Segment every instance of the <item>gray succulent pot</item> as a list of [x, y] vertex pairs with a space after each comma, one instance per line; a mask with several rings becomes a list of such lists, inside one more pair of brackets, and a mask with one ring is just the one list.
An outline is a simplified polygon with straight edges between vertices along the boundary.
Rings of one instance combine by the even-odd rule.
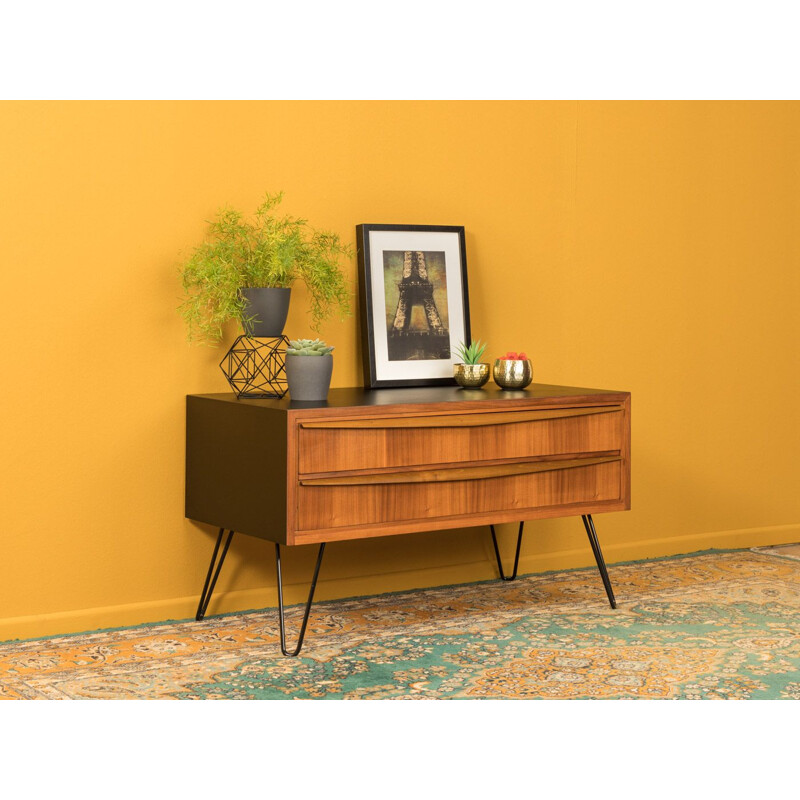
[[[243, 316], [243, 324], [245, 331], [248, 335], [259, 337], [277, 337], [282, 334], [288, 314], [291, 288], [243, 288], [239, 291], [246, 301], [246, 305]], [[255, 317], [249, 325], [244, 322], [249, 317]]]
[[332, 375], [333, 363], [332, 353], [320, 356], [286, 355], [286, 373], [289, 393], [292, 400], [301, 401], [324, 401], [327, 397]]

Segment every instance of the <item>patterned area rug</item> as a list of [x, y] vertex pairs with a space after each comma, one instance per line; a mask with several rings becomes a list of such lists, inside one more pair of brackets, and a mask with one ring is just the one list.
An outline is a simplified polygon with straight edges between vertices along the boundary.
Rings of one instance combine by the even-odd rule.
[[[0, 644], [0, 696], [7, 698], [278, 699], [303, 698], [339, 699], [710, 698], [800, 698], [800, 562], [749, 551], [716, 552], [611, 566], [610, 572], [620, 608], [610, 609], [595, 568], [531, 575], [510, 583], [494, 581], [317, 604], [312, 610], [306, 642], [299, 658], [281, 657], [275, 609], [180, 622]], [[292, 642], [300, 607], [288, 611], [289, 638]]]

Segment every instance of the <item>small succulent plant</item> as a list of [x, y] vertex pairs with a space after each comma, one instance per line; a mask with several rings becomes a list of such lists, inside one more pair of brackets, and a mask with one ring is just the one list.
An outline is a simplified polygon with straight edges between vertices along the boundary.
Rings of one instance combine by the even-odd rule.
[[457, 348], [457, 354], [461, 359], [464, 364], [472, 365], [480, 363], [481, 356], [482, 357], [487, 345], [479, 340], [468, 345], [461, 342]]
[[321, 356], [329, 354], [334, 350], [334, 347], [328, 345], [319, 339], [312, 340], [306, 339], [299, 339], [297, 340], [290, 340], [286, 353], [287, 355], [304, 356]]
[[501, 356], [499, 360], [527, 360], [528, 358], [527, 354], [524, 352], [517, 353], [512, 351], [508, 351], [505, 356]]

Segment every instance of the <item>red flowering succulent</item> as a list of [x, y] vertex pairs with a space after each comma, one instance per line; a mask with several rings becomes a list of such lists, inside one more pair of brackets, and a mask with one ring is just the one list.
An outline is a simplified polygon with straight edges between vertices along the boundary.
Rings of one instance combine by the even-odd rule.
[[505, 356], [501, 356], [499, 360], [527, 360], [528, 358], [527, 354], [524, 352], [517, 353], [512, 351], [508, 351]]

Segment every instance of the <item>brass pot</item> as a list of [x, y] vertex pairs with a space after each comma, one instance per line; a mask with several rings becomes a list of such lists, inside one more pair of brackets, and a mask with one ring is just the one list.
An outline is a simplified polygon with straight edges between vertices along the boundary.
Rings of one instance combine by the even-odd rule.
[[490, 374], [490, 367], [489, 363], [469, 364], [458, 363], [454, 365], [454, 377], [456, 381], [461, 387], [468, 388], [478, 388], [484, 385], [488, 381]]
[[532, 382], [533, 374], [530, 360], [497, 359], [494, 364], [493, 373], [494, 381], [503, 389], [524, 389]]

